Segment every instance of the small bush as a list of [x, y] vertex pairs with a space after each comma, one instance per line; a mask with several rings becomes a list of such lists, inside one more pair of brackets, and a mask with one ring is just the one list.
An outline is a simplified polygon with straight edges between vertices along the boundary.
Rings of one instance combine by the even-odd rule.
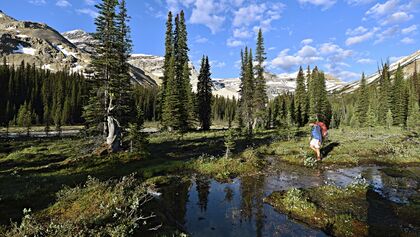
[[133, 175], [124, 177], [118, 181], [110, 181], [102, 182], [90, 177], [84, 185], [73, 188], [65, 188], [57, 193], [57, 201], [54, 205], [43, 211], [33, 215], [29, 209], [24, 209], [24, 216], [20, 225], [14, 223], [11, 229], [5, 233], [5, 237], [36, 236], [132, 236], [137, 231], [146, 231], [150, 226], [149, 221], [154, 215], [150, 214], [146, 214], [142, 211], [142, 207], [153, 197], [147, 193], [147, 187], [138, 182]]

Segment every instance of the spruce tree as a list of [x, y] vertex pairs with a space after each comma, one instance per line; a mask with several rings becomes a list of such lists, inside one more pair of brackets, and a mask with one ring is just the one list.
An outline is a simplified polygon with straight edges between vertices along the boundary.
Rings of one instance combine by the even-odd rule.
[[378, 113], [379, 123], [382, 125], [386, 125], [387, 112], [391, 109], [391, 105], [390, 84], [390, 76], [389, 67], [387, 63], [386, 63], [382, 66], [382, 70], [379, 71], [380, 77], [379, 81], [380, 85], [379, 84], [380, 92], [379, 100]]
[[295, 97], [294, 101], [295, 103], [294, 107], [295, 109], [294, 113], [298, 126], [301, 127], [306, 123], [306, 116], [305, 114], [307, 97], [306, 99], [305, 79], [302, 67], [300, 67], [296, 80], [296, 84]]
[[144, 150], [147, 143], [147, 137], [146, 133], [142, 133], [142, 131], [144, 123], [144, 115], [142, 110], [140, 106], [136, 106], [136, 112], [135, 119], [131, 122], [129, 124], [129, 129], [128, 138], [130, 141], [130, 151], [133, 152], [138, 152]]
[[111, 78], [117, 76], [116, 65], [118, 64], [117, 45], [116, 40], [117, 36], [116, 19], [116, 11], [117, 1], [113, 0], [104, 0], [96, 6], [98, 9], [98, 16], [95, 20], [96, 30], [94, 37], [98, 42], [95, 46], [96, 54], [93, 56], [92, 65], [94, 71], [94, 75], [88, 78], [88, 82], [90, 89], [90, 94], [88, 98], [88, 102], [84, 109], [83, 116], [86, 122], [87, 131], [91, 133], [99, 133], [102, 129], [102, 134], [105, 138], [108, 132], [107, 111], [109, 106], [110, 94], [109, 90]]
[[65, 97], [67, 98], [65, 99], [62, 111], [61, 119], [61, 123], [62, 125], [66, 125], [68, 122], [71, 116], [71, 108], [70, 99], [69, 97]]
[[386, 128], [389, 128], [387, 129], [391, 128], [391, 127], [393, 124], [393, 115], [391, 109], [389, 109], [386, 115]]
[[123, 129], [127, 127], [130, 120], [138, 118], [135, 116], [131, 116], [130, 113], [131, 109], [134, 105], [133, 96], [133, 87], [131, 83], [131, 78], [129, 73], [130, 67], [128, 60], [131, 54], [132, 46], [132, 42], [130, 36], [130, 28], [128, 24], [130, 18], [127, 13], [126, 4], [126, 0], [121, 0], [119, 4], [119, 11], [116, 17], [117, 39], [116, 43], [117, 47], [118, 65], [117, 71], [118, 75], [115, 79], [110, 82], [115, 85], [110, 87], [110, 91], [115, 97], [114, 108], [111, 113], [114, 114], [114, 118], [119, 125]]
[[[172, 22], [172, 13], [173, 12], [169, 11], [166, 23], [165, 44], [165, 52], [164, 61], [163, 72], [162, 83], [160, 93], [160, 113], [163, 113], [165, 102], [167, 88], [167, 84], [169, 80], [170, 65], [172, 56], [174, 51], [174, 36]], [[165, 125], [165, 121], [161, 115], [161, 122], [164, 126]]]
[[243, 114], [244, 108], [244, 91], [245, 73], [245, 68], [244, 53], [242, 48], [241, 50], [240, 56], [241, 58], [241, 63], [240, 74], [239, 79], [240, 77], [239, 93], [238, 91], [239, 96], [239, 100], [238, 107], [236, 115], [238, 123], [238, 126], [241, 131], [244, 126]]
[[[120, 3], [115, 0], [104, 0], [99, 4], [95, 6], [98, 8], [98, 16], [95, 20], [96, 29], [95, 38], [97, 40], [96, 49], [97, 54], [93, 58], [92, 63], [94, 70], [94, 76], [91, 82], [91, 93], [88, 104], [85, 108], [84, 117], [89, 128], [95, 128], [99, 125], [103, 126], [103, 135], [106, 136], [106, 143], [110, 151], [119, 150], [122, 142], [122, 133], [128, 122], [126, 115], [131, 104], [130, 98], [131, 86], [128, 74], [128, 67], [127, 60], [129, 56], [131, 48], [131, 43], [129, 35], [129, 28], [127, 24], [128, 18], [126, 11], [124, 0]], [[119, 12], [115, 11], [119, 4]]]
[[304, 116], [305, 114], [305, 121], [308, 122], [310, 114], [310, 102], [311, 94], [310, 96], [311, 91], [310, 87], [311, 79], [311, 72], [309, 64], [307, 67], [306, 78], [306, 84], [305, 82], [306, 90], [306, 102]]
[[309, 87], [310, 91], [309, 90], [310, 102], [310, 109], [311, 117], [323, 121], [324, 121], [328, 126], [331, 118], [331, 105], [328, 99], [328, 94], [326, 90], [325, 80], [325, 76], [323, 72], [318, 71], [318, 67], [315, 67], [312, 73]]
[[29, 136], [30, 129], [32, 122], [31, 124], [32, 117], [31, 106], [25, 102], [25, 103], [21, 105], [18, 111], [17, 118], [17, 125], [21, 127], [25, 127], [27, 136]]
[[374, 112], [374, 111], [370, 105], [369, 105], [367, 113], [366, 124], [367, 127], [375, 127], [377, 124], [377, 118]]
[[394, 82], [392, 90], [392, 106], [393, 120], [395, 125], [401, 125], [401, 126], [405, 125], [406, 120], [407, 116], [407, 96], [405, 86], [402, 69], [400, 65], [398, 65], [398, 67], [395, 73], [394, 78]]
[[225, 149], [226, 147], [225, 157], [228, 158], [229, 158], [232, 152], [235, 148], [235, 139], [236, 135], [235, 134], [235, 130], [231, 128], [226, 132], [226, 133], [224, 141]]
[[169, 131], [176, 130], [180, 128], [180, 115], [179, 110], [181, 109], [180, 92], [177, 84], [175, 80], [175, 58], [173, 54], [172, 54], [169, 65], [167, 75], [167, 79], [165, 96], [162, 114], [163, 124]]
[[[170, 130], [178, 130], [182, 132], [186, 131], [191, 125], [195, 115], [194, 102], [194, 97], [192, 93], [190, 82], [190, 75], [187, 39], [187, 31], [186, 29], [184, 12], [182, 10], [175, 18], [175, 29], [173, 35], [173, 52], [171, 53], [165, 54], [165, 56], [170, 57], [170, 62], [164, 69], [165, 90], [163, 99], [162, 120], [163, 126]], [[168, 35], [172, 29], [168, 26], [170, 24], [169, 16], [168, 15], [167, 33]], [[170, 41], [167, 34], [167, 39], [165, 43], [169, 44]], [[166, 49], [170, 48], [168, 44]]]
[[202, 130], [209, 130], [211, 123], [211, 117], [212, 109], [211, 111], [212, 97], [212, 87], [213, 85], [210, 77], [211, 75], [210, 71], [210, 67], [208, 57], [203, 56], [201, 64], [200, 72], [198, 77], [197, 90], [197, 103], [199, 119], [201, 126]]
[[420, 110], [418, 102], [416, 101], [410, 110], [407, 118], [407, 129], [415, 132], [420, 133]]
[[254, 92], [255, 86], [253, 68], [253, 62], [252, 51], [250, 48], [249, 53], [246, 46], [244, 56], [242, 60], [244, 64], [243, 66], [244, 70], [243, 74], [243, 78], [241, 78], [242, 85], [241, 88], [242, 92], [241, 103], [241, 110], [243, 119], [245, 124], [245, 128], [247, 132], [247, 137], [251, 137], [253, 133], [254, 115]]
[[359, 120], [359, 123], [364, 126], [365, 124], [366, 126], [366, 121], [367, 113], [369, 105], [369, 101], [368, 94], [366, 86], [366, 81], [364, 73], [363, 72], [362, 77], [360, 83], [360, 87], [358, 91], [357, 111]]
[[259, 127], [263, 126], [263, 122], [266, 116], [266, 105], [268, 101], [266, 90], [266, 82], [264, 76], [264, 61], [266, 60], [266, 56], [263, 37], [261, 29], [259, 29], [257, 39], [256, 49], [256, 53], [255, 58], [256, 64], [254, 68], [256, 76], [255, 79], [254, 105], [255, 111], [255, 116], [254, 127]]

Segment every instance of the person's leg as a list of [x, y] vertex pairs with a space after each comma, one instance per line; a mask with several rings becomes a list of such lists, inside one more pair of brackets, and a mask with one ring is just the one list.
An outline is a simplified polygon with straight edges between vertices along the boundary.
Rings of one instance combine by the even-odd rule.
[[318, 157], [317, 153], [317, 149], [311, 144], [310, 147], [314, 152], [316, 157]]
[[315, 148], [314, 151], [315, 149], [316, 156], [318, 161], [322, 160], [321, 159], [320, 148]]

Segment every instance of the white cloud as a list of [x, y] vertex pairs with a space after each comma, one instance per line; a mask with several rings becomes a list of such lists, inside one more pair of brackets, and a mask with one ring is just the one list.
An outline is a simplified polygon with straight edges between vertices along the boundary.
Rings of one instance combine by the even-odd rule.
[[308, 45], [304, 45], [297, 53], [297, 55], [301, 56], [302, 57], [312, 57], [317, 56], [317, 49], [313, 47]]
[[329, 8], [335, 4], [336, 2], [336, 0], [299, 0], [297, 1], [301, 4], [311, 4], [317, 6], [321, 6], [323, 11]]
[[197, 43], [204, 43], [208, 42], [208, 38], [200, 36], [197, 36], [194, 41]]
[[95, 11], [91, 9], [87, 8], [82, 8], [84, 9], [77, 9], [76, 12], [78, 12], [80, 14], [85, 14], [93, 18], [96, 18], [98, 15], [99, 14]]
[[346, 69], [352, 66], [346, 62], [352, 55], [354, 51], [344, 49], [337, 45], [331, 42], [320, 44], [317, 48], [309, 45], [304, 45], [294, 54], [290, 53], [290, 49], [285, 49], [280, 52], [276, 58], [269, 62], [269, 68], [274, 69], [280, 68], [286, 71], [292, 71], [296, 70], [298, 66], [303, 65], [323, 63], [323, 70], [329, 74], [346, 81], [354, 79], [360, 76], [358, 73], [352, 72]]
[[57, 6], [62, 7], [68, 7], [72, 6], [72, 4], [66, 0], [58, 0], [56, 3]]
[[236, 40], [232, 38], [229, 38], [227, 41], [226, 45], [230, 47], [234, 47], [243, 46], [244, 44], [244, 42], [239, 40]]
[[[218, 13], [218, 8], [216, 3], [212, 0], [196, 0], [195, 4], [193, 5], [195, 6], [192, 11], [192, 14], [190, 18], [190, 22], [194, 24], [202, 24], [206, 26], [210, 29], [213, 34], [219, 31], [225, 20], [225, 17], [216, 15], [217, 11]], [[190, 3], [190, 1], [186, 3]]]
[[364, 64], [372, 64], [376, 61], [375, 60], [368, 58], [362, 58], [358, 60], [357, 59], [357, 63]]
[[402, 39], [401, 42], [405, 44], [411, 44], [415, 43], [415, 40], [412, 38], [406, 37]]
[[383, 42], [385, 39], [390, 38], [396, 36], [399, 30], [399, 27], [397, 26], [393, 26], [383, 31], [376, 35], [377, 37], [377, 38], [374, 42], [374, 44], [377, 44]]
[[346, 35], [352, 36], [359, 35], [365, 33], [368, 29], [362, 26], [360, 26], [354, 29], [347, 29], [346, 31]]
[[374, 36], [374, 32], [368, 32], [368, 33], [361, 35], [351, 37], [347, 38], [345, 44], [348, 46], [355, 44], [357, 44], [365, 41], [370, 39]]
[[242, 5], [244, 1], [245, 0], [234, 0], [232, 1], [234, 5], [238, 7], [241, 6], [242, 6]]
[[399, 11], [394, 13], [381, 22], [382, 25], [392, 24], [396, 24], [400, 23], [405, 22], [412, 19], [413, 17], [413, 15], [410, 15], [405, 12]]
[[44, 5], [46, 4], [46, 0], [29, 0], [29, 4], [30, 2], [31, 4], [39, 6]]
[[298, 53], [291, 55], [287, 53], [291, 50], [289, 49], [285, 49], [280, 52], [277, 57], [273, 59], [270, 63], [270, 68], [280, 68], [284, 70], [289, 71], [300, 65], [307, 64], [311, 64], [317, 61], [322, 60], [322, 57], [316, 55], [316, 51], [314, 55], [313, 50], [314, 48], [306, 45], [301, 49], [297, 52]]
[[371, 16], [376, 17], [382, 16], [390, 13], [394, 10], [395, 10], [399, 2], [399, 0], [390, 0], [382, 4], [378, 3], [376, 4], [367, 11], [366, 14]]
[[347, 3], [351, 5], [363, 5], [373, 2], [373, 0], [347, 0]]
[[305, 45], [309, 45], [309, 44], [313, 43], [313, 39], [308, 38], [303, 40], [302, 39], [301, 44]]
[[216, 68], [221, 68], [226, 66], [226, 63], [225, 62], [221, 62], [216, 60], [210, 60], [210, 62], [209, 62], [211, 67]]
[[353, 55], [353, 51], [349, 50], [346, 50], [337, 45], [330, 42], [331, 43], [326, 43], [322, 44], [318, 50], [319, 50], [321, 54], [326, 55], [328, 55], [328, 58], [333, 61], [338, 62], [343, 60]]
[[250, 32], [245, 28], [242, 28], [238, 29], [234, 29], [233, 34], [234, 37], [237, 38], [248, 38], [252, 36], [251, 32]]
[[240, 8], [239, 10], [234, 13], [234, 16], [233, 25], [237, 27], [244, 25], [247, 26], [254, 22], [262, 20], [263, 16], [263, 12], [264, 13], [266, 9], [266, 5], [264, 4], [256, 5], [258, 4], [252, 4], [248, 6]]
[[285, 5], [281, 3], [271, 4], [267, 4], [263, 3], [258, 5], [256, 4], [252, 4], [248, 6], [239, 8], [238, 10], [234, 12], [233, 26], [238, 27], [244, 26], [246, 27], [254, 25], [253, 30], [257, 32], [260, 27], [264, 31], [268, 31], [271, 27], [272, 21], [279, 19], [283, 10]]
[[84, 0], [85, 4], [91, 6], [92, 6], [96, 4], [96, 1], [94, 0]]
[[408, 27], [401, 30], [402, 33], [404, 34], [408, 34], [412, 32], [415, 32], [417, 29], [417, 25], [412, 25]]

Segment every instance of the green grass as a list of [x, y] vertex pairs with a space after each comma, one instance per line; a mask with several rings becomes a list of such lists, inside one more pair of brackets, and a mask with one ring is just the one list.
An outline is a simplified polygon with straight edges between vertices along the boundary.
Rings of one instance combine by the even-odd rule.
[[[322, 159], [321, 165], [347, 165], [351, 166], [365, 164], [398, 165], [420, 164], [420, 137], [412, 137], [400, 128], [394, 127], [388, 130], [380, 128], [369, 129], [361, 128], [356, 130], [346, 127], [342, 129], [330, 129], [328, 141], [323, 144], [324, 149], [329, 150], [328, 154]], [[313, 157], [313, 152], [309, 148], [309, 136], [287, 141], [282, 140], [272, 143], [267, 147], [263, 147], [261, 151], [267, 154], [276, 156], [280, 159], [294, 164], [303, 165], [308, 156]]]

